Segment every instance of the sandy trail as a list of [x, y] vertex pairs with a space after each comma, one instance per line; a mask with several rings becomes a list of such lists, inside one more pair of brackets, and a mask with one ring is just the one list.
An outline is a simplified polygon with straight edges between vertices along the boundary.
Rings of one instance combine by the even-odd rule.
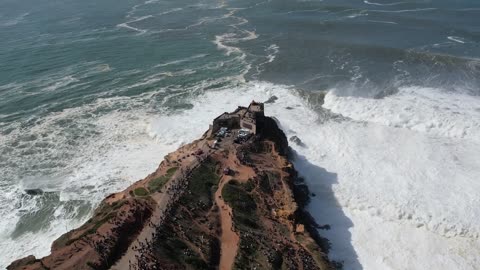
[[215, 194], [215, 201], [219, 208], [221, 220], [221, 226], [222, 230], [221, 239], [221, 254], [219, 268], [221, 270], [228, 270], [232, 268], [234, 262], [238, 247], [239, 240], [239, 236], [233, 231], [232, 213], [232, 209], [225, 203], [221, 196], [221, 192], [224, 186], [232, 178], [228, 176], [224, 176], [220, 181], [220, 185]]

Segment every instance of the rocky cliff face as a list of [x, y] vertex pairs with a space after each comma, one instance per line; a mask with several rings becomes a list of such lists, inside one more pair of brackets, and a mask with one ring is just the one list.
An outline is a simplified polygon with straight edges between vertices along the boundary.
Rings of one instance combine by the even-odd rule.
[[14, 262], [6, 269], [254, 269], [334, 269], [321, 247], [321, 242], [311, 221], [303, 209], [308, 200], [308, 189], [297, 182], [296, 171], [288, 159], [288, 141], [273, 119], [265, 117], [261, 132], [240, 143], [235, 139], [239, 131], [233, 130], [215, 144], [216, 138], [209, 138], [206, 133], [202, 138], [187, 145], [168, 155], [155, 172], [121, 192], [108, 196], [97, 209], [91, 219], [82, 226], [63, 235], [53, 243], [50, 255], [40, 259], [29, 256]]

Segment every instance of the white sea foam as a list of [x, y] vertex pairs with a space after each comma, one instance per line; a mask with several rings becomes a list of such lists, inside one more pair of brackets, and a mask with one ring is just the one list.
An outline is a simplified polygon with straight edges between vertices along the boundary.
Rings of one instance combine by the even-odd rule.
[[[413, 87], [405, 87], [400, 89], [398, 94], [380, 99], [359, 98], [355, 97], [342, 96], [340, 88], [333, 90], [325, 99], [325, 107], [335, 112], [356, 120], [362, 121], [366, 120], [388, 126], [399, 128], [405, 128], [426, 133], [433, 136], [460, 138], [464, 138], [480, 142], [480, 98], [477, 96], [472, 96], [453, 92], [441, 91], [437, 89]], [[334, 94], [340, 92], [340, 97]]]
[[69, 76], [66, 76], [46, 87], [41, 90], [49, 92], [53, 91], [57, 90], [57, 89], [65, 87], [71, 84], [79, 81], [79, 80], [72, 76], [68, 75]]
[[144, 4], [138, 4], [133, 6], [127, 13], [126, 17], [128, 18], [132, 16], [133, 16], [133, 15], [137, 10], [139, 7], [144, 5], [147, 3], [142, 3]]
[[218, 49], [225, 51], [227, 56], [229, 56], [234, 53], [240, 54], [242, 59], [246, 57], [246, 55], [240, 48], [233, 46], [233, 44], [259, 38], [255, 31], [250, 31], [245, 29], [241, 29], [238, 27], [245, 24], [249, 21], [242, 17], [234, 16], [238, 9], [230, 9], [229, 12], [221, 17], [225, 19], [229, 18], [233, 18], [238, 21], [229, 25], [234, 31], [215, 36], [214, 44], [216, 44]]
[[458, 43], [464, 44], [465, 42], [462, 38], [453, 36], [448, 36], [447, 39], [454, 41]]
[[171, 65], [175, 65], [191, 61], [192, 60], [205, 57], [208, 54], [197, 54], [186, 58], [172, 61], [161, 64], [156, 65], [155, 67], [162, 67]]
[[346, 17], [351, 19], [364, 16], [368, 16], [368, 14], [366, 10], [362, 10], [360, 11], [355, 13], [347, 16]]
[[419, 8], [417, 9], [396, 10], [367, 10], [370, 12], [387, 13], [400, 13], [413, 12], [417, 12], [430, 11], [437, 10], [437, 8]]
[[130, 23], [142, 21], [147, 19], [155, 17], [152, 15], [147, 15], [145, 16], [139, 17], [134, 19], [134, 20], [129, 21], [126, 23]]
[[368, 20], [366, 21], [378, 23], [389, 24], [398, 24], [398, 23], [390, 21], [386, 21], [372, 20]]
[[256, 71], [253, 75], [252, 73], [252, 78], [258, 78], [258, 75], [260, 75], [264, 69], [264, 66], [268, 64], [273, 62], [278, 54], [280, 50], [278, 45], [274, 44], [271, 44], [271, 45], [266, 48], [265, 47], [266, 56], [266, 60], [263, 62], [255, 66]]
[[[68, 165], [72, 172], [67, 173], [59, 189], [63, 199], [88, 199], [98, 202], [105, 194], [122, 188], [151, 172], [166, 153], [200, 136], [207, 128], [212, 118], [225, 111], [231, 111], [239, 105], [249, 103], [252, 99], [263, 101], [274, 95], [279, 99], [266, 107], [266, 114], [278, 118], [287, 136], [298, 135], [307, 147], [292, 146], [298, 154], [295, 165], [315, 194], [309, 209], [319, 224], [330, 224], [332, 229], [320, 233], [332, 240], [331, 258], [345, 261], [345, 269], [396, 269], [477, 269], [478, 261], [480, 226], [477, 221], [480, 211], [478, 196], [480, 192], [480, 165], [477, 161], [480, 144], [478, 137], [478, 102], [475, 98], [433, 89], [405, 88], [394, 95], [377, 100], [342, 96], [339, 90], [328, 92], [324, 106], [352, 120], [327, 120], [312, 109], [312, 104], [290, 87], [258, 82], [253, 82], [222, 90], [208, 91], [191, 101], [192, 109], [153, 115], [137, 109], [126, 112], [113, 112], [101, 117], [90, 119], [99, 135], [83, 146], [79, 166]], [[61, 208], [53, 227], [36, 234], [26, 234], [15, 240], [8, 239], [8, 231], [1, 234], [0, 248], [8, 253], [0, 259], [2, 267], [11, 259], [25, 254], [46, 255], [50, 242], [60, 234], [80, 222], [63, 218]], [[2, 204], [2, 229], [15, 227], [17, 211]], [[16, 201], [17, 191], [11, 189], [1, 195], [3, 201]], [[84, 107], [78, 112], [74, 110], [61, 113], [54, 117], [69, 117], [86, 113]], [[459, 127], [469, 133], [454, 132], [449, 128], [454, 121]], [[443, 124], [428, 129], [420, 128], [429, 125], [428, 120]], [[398, 111], [409, 107], [406, 118], [398, 117]], [[48, 128], [49, 121], [45, 121], [38, 129]], [[41, 241], [30, 242], [31, 237], [40, 237]], [[94, 186], [95, 194], [84, 186]], [[124, 99], [125, 105], [136, 101]]]
[[[253, 83], [239, 89], [207, 93], [193, 103], [194, 107], [177, 115], [157, 119], [152, 125], [151, 133], [164, 141], [164, 130], [175, 130], [177, 136], [202, 131], [200, 127], [208, 124], [210, 118], [221, 112], [232, 110], [238, 104], [248, 102], [252, 99], [264, 100], [273, 94], [280, 98], [274, 103], [267, 106], [266, 113], [280, 119], [287, 136], [298, 135], [307, 147], [293, 146], [300, 156], [295, 163], [301, 174], [305, 176], [311, 190], [317, 194], [310, 206], [310, 210], [320, 224], [331, 224], [332, 230], [320, 232], [332, 241], [331, 258], [345, 261], [345, 269], [403, 269], [476, 269], [480, 245], [478, 240], [480, 229], [475, 218], [480, 215], [477, 195], [479, 190], [480, 165], [476, 162], [480, 146], [477, 141], [462, 137], [456, 137], [447, 132], [442, 136], [407, 128], [398, 128], [368, 120], [362, 121], [318, 121], [319, 117], [295, 91], [286, 87], [262, 83]], [[185, 129], [175, 127], [180, 123]], [[428, 105], [415, 105], [425, 107], [430, 110]]]
[[18, 24], [22, 22], [30, 13], [24, 13], [12, 19], [5, 21], [1, 22], [0, 20], [0, 26], [8, 27], [17, 25]]
[[285, 12], [277, 13], [280, 14], [285, 14], [302, 13], [308, 13], [312, 12], [317, 13], [317, 12], [320, 13], [325, 13], [329, 12], [324, 10], [320, 8], [318, 9], [314, 9], [298, 10], [294, 10]]
[[392, 6], [399, 5], [407, 3], [408, 2], [402, 2], [386, 3], [380, 3], [372, 2], [365, 0], [364, 2], [365, 4], [381, 6]]
[[128, 25], [128, 23], [120, 23], [122, 24], [118, 24], [117, 27], [128, 29], [139, 32], [141, 34], [147, 33], [145, 29], [141, 29]]
[[[1, 167], [2, 175], [12, 178], [17, 185], [2, 186], [0, 197], [0, 213], [4, 217], [0, 222], [0, 227], [5, 229], [0, 232], [0, 249], [3, 253], [0, 257], [0, 267], [4, 267], [10, 262], [18, 257], [33, 254], [40, 257], [49, 254], [51, 242], [63, 233], [83, 223], [88, 216], [79, 219], [73, 217], [61, 205], [78, 199], [95, 205], [107, 194], [125, 188], [128, 184], [145, 176], [155, 169], [164, 154], [175, 149], [175, 145], [161, 144], [149, 137], [146, 131], [149, 117], [144, 110], [135, 110], [127, 112], [113, 112], [106, 115], [82, 120], [85, 115], [94, 113], [96, 109], [104, 108], [116, 103], [132, 106], [132, 102], [127, 99], [122, 100], [101, 100], [96, 104], [80, 108], [66, 110], [52, 115], [27, 131], [19, 129], [7, 135], [0, 135], [0, 149], [6, 150], [4, 143], [15, 140], [19, 137], [36, 135], [40, 137], [30, 142], [22, 142], [25, 148], [32, 152], [32, 157], [24, 158], [22, 149], [13, 149], [8, 156], [10, 161], [28, 167], [27, 163], [34, 162], [38, 163], [36, 173], [41, 174], [45, 166], [50, 167], [49, 172], [54, 174], [48, 177], [32, 176], [22, 179], [15, 179], [23, 175], [28, 175], [32, 172], [13, 167]], [[54, 214], [44, 228], [37, 232], [27, 232], [12, 240], [10, 236], [24, 212], [33, 213], [39, 210], [38, 205], [34, 199], [23, 200], [21, 195], [24, 188], [41, 188], [59, 193], [60, 199]], [[79, 133], [77, 141], [81, 143], [80, 147], [70, 147], [70, 140], [67, 136], [69, 132], [58, 127], [58, 121], [72, 124], [84, 129], [84, 133], [92, 133], [97, 134], [90, 139], [82, 139], [83, 135]]]
[[[332, 92], [327, 95], [325, 106], [336, 112], [359, 121], [332, 122], [326, 125], [314, 137], [329, 138], [326, 144], [319, 145], [312, 151], [322, 153], [319, 157], [313, 157], [308, 161], [322, 164], [329, 172], [336, 173], [337, 184], [333, 188], [338, 201], [353, 224], [351, 239], [364, 269], [476, 269], [477, 261], [475, 253], [479, 252], [480, 246], [478, 241], [480, 230], [475, 217], [480, 215], [477, 196], [480, 186], [476, 179], [480, 179], [480, 165], [477, 161], [480, 148], [478, 122], [478, 98], [420, 88], [402, 88], [397, 95], [378, 100], [349, 97], [338, 97]], [[318, 197], [319, 203], [333, 207], [335, 203]], [[315, 209], [320, 217], [325, 217], [329, 210]], [[332, 231], [325, 234], [335, 238], [335, 222]], [[340, 221], [338, 225], [344, 225], [349, 222]], [[341, 249], [339, 254], [349, 249]]]
[[218, 48], [225, 51], [227, 56], [229, 56], [234, 53], [238, 53], [243, 55], [245, 57], [245, 53], [239, 48], [231, 45], [239, 42], [244, 41], [255, 39], [258, 37], [254, 31], [241, 30], [241, 34], [233, 33], [227, 33], [220, 35], [215, 36], [215, 39], [214, 44], [216, 44]]
[[145, 16], [139, 17], [117, 25], [117, 27], [128, 29], [139, 32], [141, 34], [143, 34], [147, 32], [147, 30], [134, 27], [129, 24], [133, 23], [138, 22], [149, 19], [155, 17], [152, 15], [147, 15]]
[[[158, 15], [164, 15], [176, 12], [183, 10], [183, 8], [174, 8], [169, 10], [168, 10], [164, 12], [159, 13]], [[148, 4], [148, 1], [147, 2]]]
[[275, 44], [273, 44], [268, 47], [267, 47], [265, 51], [268, 53], [267, 58], [267, 63], [272, 63], [275, 59], [277, 55], [279, 52], [279, 46]]
[[162, 33], [176, 31], [183, 31], [188, 30], [195, 27], [200, 26], [204, 24], [213, 22], [219, 20], [224, 19], [229, 17], [228, 14], [226, 15], [215, 17], [205, 17], [198, 19], [195, 23], [188, 25], [184, 27], [178, 28], [172, 28], [164, 29], [157, 31], [153, 32], [156, 33]]
[[167, 77], [172, 77], [190, 75], [196, 73], [196, 71], [191, 69], [184, 69], [174, 72], [162, 72], [151, 75], [146, 77], [139, 82], [135, 83], [131, 85], [125, 86], [126, 89], [129, 89], [142, 86], [152, 85], [163, 80]]

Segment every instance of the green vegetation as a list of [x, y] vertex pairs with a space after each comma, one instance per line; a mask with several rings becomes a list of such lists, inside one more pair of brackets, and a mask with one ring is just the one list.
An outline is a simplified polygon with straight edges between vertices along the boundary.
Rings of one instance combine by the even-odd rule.
[[96, 221], [94, 226], [88, 230], [87, 229], [87, 234], [91, 234], [96, 232], [98, 228], [102, 226], [105, 223], [116, 216], [116, 213], [114, 212], [110, 212], [110, 213], [100, 220], [98, 221]]
[[134, 191], [134, 195], [137, 196], [147, 196], [149, 193], [145, 188], [141, 187], [137, 188]]
[[267, 171], [265, 176], [260, 179], [259, 185], [261, 190], [266, 193], [270, 195], [272, 195], [275, 190], [280, 184], [280, 175], [276, 172]]
[[222, 196], [224, 200], [232, 209], [235, 227], [240, 233], [239, 251], [236, 258], [234, 268], [237, 269], [250, 269], [257, 264], [262, 264], [263, 260], [258, 252], [261, 247], [260, 246], [258, 240], [254, 235], [241, 233], [247, 231], [251, 233], [252, 229], [257, 230], [261, 228], [259, 219], [256, 212], [257, 206], [254, 195], [251, 193], [255, 188], [255, 181], [250, 180], [245, 183], [239, 183], [237, 180], [233, 179], [223, 187]]
[[254, 190], [255, 186], [255, 184], [253, 180], [249, 179], [246, 183], [243, 184], [243, 186], [247, 192], [252, 192]]
[[111, 206], [112, 206], [113, 210], [117, 210], [127, 202], [127, 200], [123, 200], [125, 199], [113, 202]]
[[216, 164], [211, 161], [205, 161], [197, 168], [193, 172], [189, 184], [188, 188], [189, 192], [182, 197], [182, 203], [186, 205], [191, 205], [192, 201], [193, 202], [197, 203], [199, 207], [203, 208], [204, 210], [210, 208], [213, 204], [213, 195], [217, 187], [220, 178], [216, 171]]
[[226, 185], [225, 185], [222, 191], [222, 196], [226, 203], [232, 208], [233, 212], [233, 217], [235, 225], [239, 227], [245, 226], [249, 228], [258, 228], [258, 218], [256, 214], [257, 206], [253, 197], [246, 190], [251, 188], [250, 184], [240, 184], [237, 180], [232, 180]]
[[176, 171], [177, 171], [178, 167], [173, 167], [169, 169], [168, 169], [165, 175], [161, 176], [150, 181], [148, 185], [150, 186], [148, 187], [151, 192], [156, 192], [160, 191], [163, 186], [169, 181]]
[[190, 249], [187, 244], [180, 239], [170, 228], [166, 228], [163, 232], [165, 234], [165, 238], [160, 242], [159, 241], [160, 252], [162, 252], [165, 258], [181, 264], [184, 263], [193, 266], [193, 269], [208, 269], [208, 264], [199, 257], [197, 253]]
[[[194, 169], [189, 177], [187, 190], [182, 195], [176, 205], [182, 205], [182, 207], [172, 207], [169, 218], [158, 231], [159, 235], [157, 240], [154, 244], [157, 253], [156, 256], [164, 259], [174, 264], [182, 265], [186, 269], [212, 269], [212, 261], [218, 260], [219, 256], [219, 247], [216, 248], [213, 236], [208, 233], [202, 225], [209, 226], [208, 221], [204, 225], [201, 220], [207, 220], [205, 217], [213, 204], [213, 195], [217, 187], [220, 178], [217, 172], [217, 165], [213, 160], [207, 159]], [[184, 228], [188, 228], [188, 233], [184, 234], [178, 231], [179, 227]], [[169, 178], [174, 172], [172, 169], [163, 179]]]
[[209, 269], [207, 263], [201, 259], [196, 257], [189, 257], [185, 259], [185, 262], [190, 265], [193, 266], [194, 269]]
[[239, 246], [239, 250], [234, 263], [234, 269], [252, 269], [252, 264], [256, 263], [256, 256], [259, 249], [259, 243], [253, 237], [249, 237], [241, 235]]

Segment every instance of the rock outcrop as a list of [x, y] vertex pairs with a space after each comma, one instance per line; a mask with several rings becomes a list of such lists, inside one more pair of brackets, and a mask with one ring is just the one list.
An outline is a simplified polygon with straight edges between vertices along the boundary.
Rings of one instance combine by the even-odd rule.
[[52, 244], [51, 254], [41, 259], [29, 256], [14, 262], [8, 266], [8, 270], [19, 269], [334, 269], [334, 265], [328, 260], [313, 221], [304, 209], [309, 197], [308, 188], [298, 180], [294, 166], [288, 159], [288, 140], [274, 119], [262, 115], [254, 135], [245, 130], [235, 129], [221, 129], [220, 135], [210, 131], [205, 133], [202, 138], [184, 146], [167, 156], [155, 172], [119, 193], [112, 194], [105, 198], [90, 219], [80, 227], [63, 235]]

